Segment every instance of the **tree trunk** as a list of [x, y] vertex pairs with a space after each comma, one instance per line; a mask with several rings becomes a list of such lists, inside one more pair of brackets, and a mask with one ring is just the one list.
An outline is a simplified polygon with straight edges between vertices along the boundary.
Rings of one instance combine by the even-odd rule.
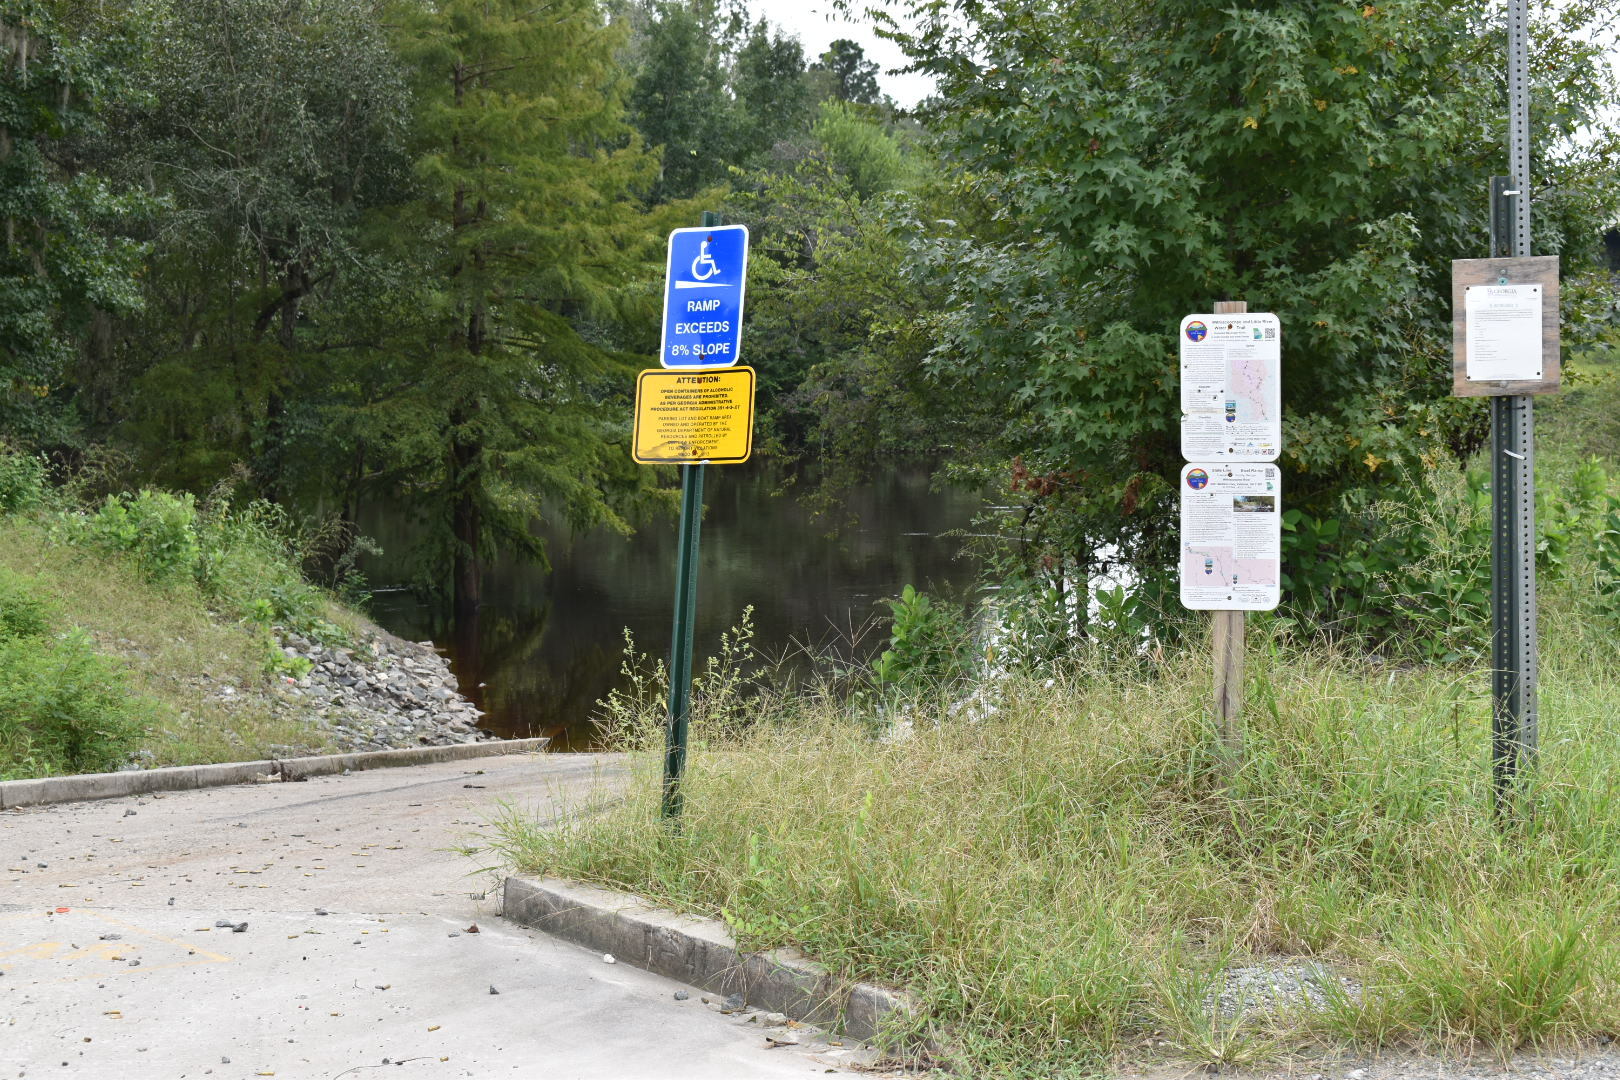
[[309, 272], [297, 261], [286, 265], [282, 293], [276, 314], [279, 318], [277, 341], [281, 351], [267, 384], [264, 437], [259, 462], [259, 486], [263, 499], [278, 504], [284, 498], [286, 434], [285, 405], [285, 383], [290, 380], [292, 361], [297, 344], [296, 329], [302, 300], [312, 286]]
[[[481, 522], [479, 498], [482, 490], [483, 447], [468, 436], [469, 425], [479, 410], [479, 402], [474, 397], [461, 403], [451, 414], [449, 459], [455, 553], [454, 569], [454, 613], [457, 621], [473, 617], [480, 602], [480, 576]], [[483, 303], [475, 301], [467, 320], [465, 346], [470, 357], [479, 357], [486, 341], [487, 327]]]
[[449, 462], [453, 480], [452, 524], [454, 544], [453, 577], [453, 613], [457, 624], [474, 619], [481, 600], [481, 583], [480, 544], [481, 522], [477, 490], [480, 451], [478, 447], [457, 440], [452, 442]]

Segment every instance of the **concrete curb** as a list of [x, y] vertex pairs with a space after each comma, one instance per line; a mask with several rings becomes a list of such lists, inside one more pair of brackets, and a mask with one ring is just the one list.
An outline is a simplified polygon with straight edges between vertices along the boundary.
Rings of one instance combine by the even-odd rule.
[[278, 773], [283, 780], [294, 781], [314, 776], [335, 774], [346, 770], [357, 771], [541, 751], [550, 743], [549, 737], [527, 739], [499, 740], [462, 744], [280, 759], [276, 763]]
[[720, 994], [740, 993], [749, 1006], [840, 1031], [848, 1037], [864, 1041], [874, 1038], [890, 1015], [910, 1016], [915, 1006], [907, 996], [865, 983], [847, 983], [791, 949], [749, 955], [739, 952], [728, 929], [721, 922], [679, 915], [656, 907], [638, 897], [562, 880], [507, 877], [503, 895], [503, 917], [664, 976]]
[[355, 753], [187, 766], [0, 782], [0, 810], [20, 807], [259, 782], [262, 777], [291, 781], [351, 771], [415, 765], [541, 751], [550, 743], [546, 737]]

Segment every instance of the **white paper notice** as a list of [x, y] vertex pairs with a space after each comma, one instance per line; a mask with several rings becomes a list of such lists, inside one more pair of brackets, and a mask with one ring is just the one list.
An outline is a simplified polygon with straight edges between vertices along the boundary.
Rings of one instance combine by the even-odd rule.
[[1540, 380], [1543, 376], [1542, 343], [1542, 287], [1538, 284], [1468, 286], [1465, 292], [1466, 376], [1469, 380], [1492, 381], [1515, 380]]
[[1274, 461], [1279, 456], [1282, 436], [1280, 322], [1273, 313], [1246, 314], [1194, 314], [1183, 319], [1180, 328], [1181, 444], [1183, 457], [1189, 460]]
[[1214, 462], [1183, 466], [1180, 484], [1180, 599], [1185, 607], [1197, 610], [1273, 610], [1280, 600], [1281, 471], [1275, 465]]

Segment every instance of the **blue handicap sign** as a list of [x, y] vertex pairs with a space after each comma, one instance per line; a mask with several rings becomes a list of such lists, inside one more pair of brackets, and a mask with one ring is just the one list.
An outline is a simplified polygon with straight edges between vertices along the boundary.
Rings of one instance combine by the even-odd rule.
[[746, 225], [675, 229], [669, 236], [666, 286], [660, 362], [664, 368], [709, 368], [733, 366], [739, 359], [748, 241]]

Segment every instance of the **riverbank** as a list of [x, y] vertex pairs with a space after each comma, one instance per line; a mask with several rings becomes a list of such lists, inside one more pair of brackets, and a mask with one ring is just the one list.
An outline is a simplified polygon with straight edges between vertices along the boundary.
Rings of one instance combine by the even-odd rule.
[[375, 628], [362, 634], [355, 648], [322, 645], [290, 632], [280, 636], [282, 652], [290, 658], [309, 662], [310, 674], [298, 680], [286, 676], [274, 690], [282, 706], [300, 713], [327, 736], [339, 752], [378, 750], [420, 746], [457, 745], [498, 738], [478, 727], [482, 712], [460, 692], [447, 659], [436, 651], [431, 642], [409, 642]]
[[478, 729], [481, 714], [431, 643], [398, 639], [301, 576], [296, 549], [280, 530], [281, 518], [263, 507], [198, 506], [189, 498], [148, 491], [86, 507], [43, 485], [43, 469], [0, 448], [0, 779], [7, 779], [475, 742], [493, 736]]

